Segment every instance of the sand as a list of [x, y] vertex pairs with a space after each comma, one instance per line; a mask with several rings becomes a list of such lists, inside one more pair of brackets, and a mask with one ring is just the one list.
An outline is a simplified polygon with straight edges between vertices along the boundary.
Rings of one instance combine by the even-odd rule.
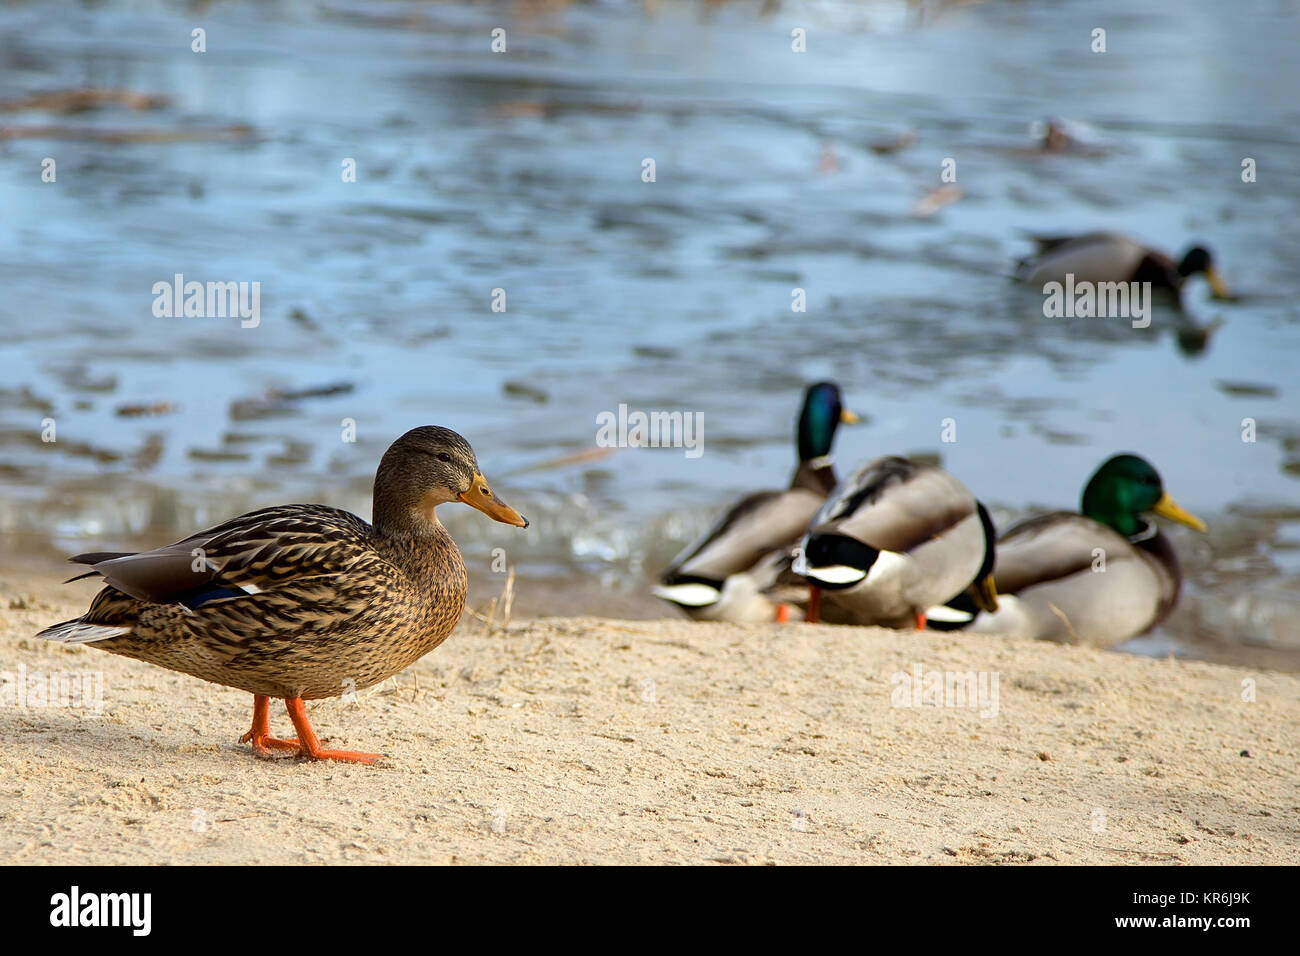
[[[102, 715], [87, 707], [0, 703], [0, 859], [19, 864], [419, 863], [792, 864], [830, 863], [1197, 864], [1300, 863], [1300, 678], [1289, 674], [1004, 640], [798, 624], [744, 627], [663, 620], [538, 619], [487, 630], [471, 618], [439, 649], [396, 678], [361, 695], [312, 705], [309, 716], [331, 746], [386, 753], [378, 767], [259, 758], [237, 740], [251, 721], [251, 696], [90, 648], [52, 645], [29, 637], [41, 626], [79, 614], [94, 587], [49, 585], [44, 577], [0, 576], [0, 671], [33, 679], [64, 671], [102, 682]], [[976, 672], [988, 694], [972, 708], [954, 697], [898, 699], [899, 675]], [[288, 718], [278, 704], [272, 710], [272, 731], [289, 737]]]

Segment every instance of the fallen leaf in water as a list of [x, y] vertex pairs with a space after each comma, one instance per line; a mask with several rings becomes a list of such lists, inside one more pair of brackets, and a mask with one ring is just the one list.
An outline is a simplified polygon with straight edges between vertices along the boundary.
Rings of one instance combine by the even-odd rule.
[[880, 155], [885, 155], [902, 150], [914, 144], [917, 139], [915, 132], [908, 130], [889, 138], [876, 140], [867, 145], [871, 150]]
[[145, 471], [152, 470], [161, 459], [165, 445], [162, 435], [156, 433], [148, 435], [142, 447], [132, 455], [132, 466], [139, 471]]
[[840, 161], [832, 146], [826, 144], [822, 150], [819, 162], [818, 170], [822, 175], [831, 174], [840, 171]]
[[546, 403], [549, 399], [548, 394], [539, 388], [522, 383], [508, 381], [503, 384], [503, 391], [506, 395], [527, 398], [540, 404]]
[[916, 203], [913, 209], [913, 215], [920, 217], [926, 217], [932, 215], [947, 205], [963, 198], [964, 194], [958, 186], [950, 184], [938, 187], [930, 191]]
[[1226, 394], [1236, 396], [1265, 397], [1275, 397], [1279, 392], [1276, 386], [1260, 383], [1253, 383], [1237, 381], [1218, 380], [1216, 384], [1219, 389]]
[[158, 401], [151, 403], [124, 404], [116, 407], [115, 412], [119, 417], [136, 417], [166, 414], [176, 411], [178, 406], [169, 401]]
[[169, 129], [162, 128], [104, 129], [56, 124], [41, 125], [0, 126], [0, 139], [50, 139], [95, 142], [112, 144], [135, 143], [249, 142], [256, 138], [252, 127], [240, 124], [213, 128]]
[[0, 112], [13, 112], [32, 110], [66, 113], [86, 112], [110, 106], [120, 106], [138, 111], [165, 108], [171, 104], [170, 98], [160, 94], [152, 94], [117, 88], [83, 88], [36, 93], [0, 103]]
[[223, 450], [213, 450], [197, 448], [190, 448], [187, 453], [190, 458], [201, 461], [214, 462], [246, 462], [250, 460], [250, 456], [246, 453]]
[[296, 413], [295, 403], [304, 399], [328, 397], [352, 392], [355, 388], [354, 383], [340, 382], [319, 386], [314, 386], [297, 389], [271, 389], [262, 397], [240, 399], [232, 402], [229, 408], [229, 415], [236, 420], [245, 420], [290, 415]]
[[268, 393], [269, 397], [289, 401], [295, 401], [310, 398], [325, 397], [349, 393], [355, 389], [355, 384], [347, 382], [341, 382], [318, 386], [313, 386], [295, 390], [273, 389]]

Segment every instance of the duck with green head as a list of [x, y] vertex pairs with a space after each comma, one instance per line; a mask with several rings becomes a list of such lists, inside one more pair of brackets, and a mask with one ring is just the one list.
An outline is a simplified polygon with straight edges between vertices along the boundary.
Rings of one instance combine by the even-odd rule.
[[1012, 526], [998, 539], [994, 570], [1000, 603], [996, 613], [980, 612], [969, 593], [930, 613], [931, 625], [938, 629], [959, 629], [1106, 648], [1151, 630], [1173, 610], [1180, 592], [1182, 576], [1175, 550], [1151, 516], [1160, 516], [1204, 532], [1206, 524], [1177, 505], [1164, 489], [1160, 475], [1148, 461], [1134, 454], [1119, 454], [1102, 463], [1083, 490], [1081, 513], [1059, 511], [1033, 517]]
[[1067, 282], [1066, 275], [1073, 276], [1073, 283], [1150, 282], [1153, 289], [1178, 296], [1188, 278], [1197, 275], [1205, 276], [1215, 300], [1229, 301], [1233, 298], [1219, 274], [1211, 254], [1205, 246], [1193, 245], [1178, 262], [1163, 252], [1144, 245], [1123, 234], [1112, 232], [1091, 232], [1086, 234], [1030, 237], [1037, 247], [1034, 254], [1020, 260], [1015, 277], [1032, 286], [1041, 287], [1050, 282]]
[[838, 425], [858, 423], [859, 417], [843, 405], [840, 389], [833, 382], [820, 382], [807, 387], [796, 430], [799, 461], [788, 489], [753, 492], [731, 505], [699, 538], [686, 547], [663, 574], [653, 593], [677, 606], [694, 619], [748, 622], [775, 620], [779, 607], [767, 593], [789, 568], [788, 552], [837, 483], [831, 453]]

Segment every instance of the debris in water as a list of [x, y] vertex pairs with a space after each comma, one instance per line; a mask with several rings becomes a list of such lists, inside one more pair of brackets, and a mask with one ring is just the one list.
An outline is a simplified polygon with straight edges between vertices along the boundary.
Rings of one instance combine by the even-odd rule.
[[509, 396], [527, 398], [539, 404], [545, 404], [549, 399], [547, 393], [540, 389], [523, 383], [509, 381], [503, 384], [503, 392]]
[[178, 406], [169, 401], [162, 400], [150, 403], [135, 403], [123, 404], [116, 407], [115, 412], [119, 417], [138, 417], [168, 414], [178, 410]]
[[82, 88], [78, 89], [51, 91], [31, 94], [0, 103], [0, 112], [13, 112], [32, 110], [62, 113], [81, 113], [113, 106], [119, 106], [138, 111], [166, 108], [172, 103], [167, 95], [146, 93], [120, 88]]

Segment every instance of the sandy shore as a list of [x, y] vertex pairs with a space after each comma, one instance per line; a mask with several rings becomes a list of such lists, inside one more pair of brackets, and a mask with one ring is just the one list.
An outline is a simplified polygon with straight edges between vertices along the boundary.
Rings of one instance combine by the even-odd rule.
[[[251, 696], [88, 648], [55, 646], [29, 638], [40, 626], [78, 614], [94, 587], [41, 585], [0, 575], [0, 680], [36, 682], [61, 671], [102, 689], [102, 711], [6, 698], [0, 710], [0, 857], [12, 863], [1196, 863], [1300, 863], [1300, 678], [1286, 674], [1006, 641], [802, 625], [745, 628], [674, 621], [532, 620], [492, 632], [468, 619], [446, 644], [398, 678], [347, 701], [323, 701], [309, 711], [319, 733], [337, 747], [385, 752], [386, 763], [373, 768], [256, 757], [236, 740], [250, 723]], [[897, 677], [976, 672], [977, 706], [909, 691]], [[288, 736], [288, 717], [276, 706], [272, 731]]]

